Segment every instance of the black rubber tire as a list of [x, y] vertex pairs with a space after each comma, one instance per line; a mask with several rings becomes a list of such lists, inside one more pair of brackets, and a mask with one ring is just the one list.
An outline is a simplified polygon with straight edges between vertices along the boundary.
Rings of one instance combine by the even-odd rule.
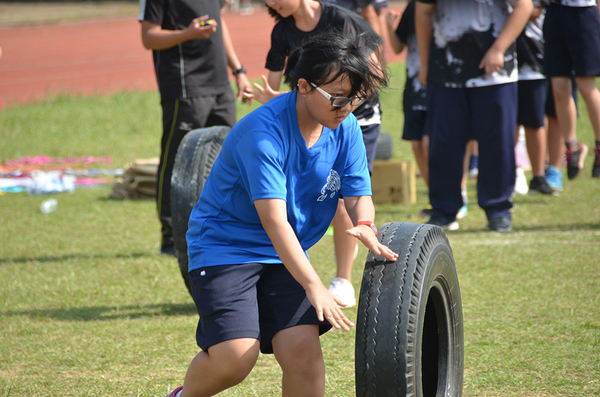
[[400, 255], [394, 264], [372, 253], [368, 254], [359, 297], [355, 352], [356, 378], [356, 395], [361, 397], [404, 396], [424, 397], [437, 396], [461, 397], [463, 388], [464, 346], [462, 305], [456, 269], [448, 239], [440, 227], [430, 225], [395, 222], [383, 225], [379, 231], [379, 240]]
[[390, 159], [393, 155], [393, 139], [391, 135], [387, 132], [381, 131], [378, 137], [376, 150], [375, 157], [376, 160], [386, 160]]
[[190, 213], [197, 202], [208, 176], [217, 157], [220, 152], [225, 138], [231, 129], [227, 126], [215, 126], [193, 130], [186, 134], [179, 146], [175, 158], [171, 182], [171, 207], [174, 244], [181, 273], [187, 288], [191, 294], [191, 288], [188, 273], [188, 264], [186, 235]]

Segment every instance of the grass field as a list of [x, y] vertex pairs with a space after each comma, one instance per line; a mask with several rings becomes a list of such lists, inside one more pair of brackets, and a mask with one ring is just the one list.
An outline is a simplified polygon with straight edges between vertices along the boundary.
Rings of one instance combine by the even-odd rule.
[[[182, 382], [188, 363], [197, 352], [194, 337], [197, 315], [172, 258], [158, 255], [159, 227], [152, 201], [115, 201], [107, 198], [110, 189], [78, 189], [72, 194], [55, 194], [59, 209], [43, 215], [38, 208], [46, 196], [30, 196], [24, 193], [0, 195], [0, 396], [162, 396]], [[515, 196], [514, 230], [507, 234], [484, 232], [485, 216], [476, 204], [475, 181], [469, 181], [469, 214], [461, 223], [461, 230], [448, 233], [458, 270], [464, 313], [465, 343], [464, 396], [600, 396], [600, 181], [590, 179], [592, 161], [588, 158], [583, 174], [575, 181], [566, 183], [560, 197]], [[136, 158], [156, 157], [160, 135], [160, 105], [156, 92], [123, 92], [108, 96], [81, 97], [57, 96], [25, 106], [11, 106], [0, 111], [0, 161], [29, 155], [68, 156], [111, 156], [117, 169]], [[331, 331], [321, 338], [327, 366], [327, 396], [354, 396], [354, 332]], [[384, 129], [394, 136], [394, 159], [412, 159], [410, 146], [399, 139], [402, 116], [400, 102], [403, 79], [402, 65], [392, 65], [391, 87], [383, 94]], [[278, 367], [272, 356], [262, 356], [249, 378], [223, 396], [280, 396]], [[417, 215], [427, 201], [425, 185], [418, 179], [418, 203], [411, 206], [377, 205], [377, 224], [393, 221], [423, 222]], [[326, 283], [335, 273], [331, 236], [327, 236], [310, 251], [313, 264]], [[579, 138], [591, 145], [594, 139], [583, 107], [578, 126]], [[352, 274], [355, 288], [359, 288], [366, 252], [362, 246]], [[357, 309], [345, 309], [348, 316], [355, 318]], [[240, 116], [249, 110], [240, 106]]]

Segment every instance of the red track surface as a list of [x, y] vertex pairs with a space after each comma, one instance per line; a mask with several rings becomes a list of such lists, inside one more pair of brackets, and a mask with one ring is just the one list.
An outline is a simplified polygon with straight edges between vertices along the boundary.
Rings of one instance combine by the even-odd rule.
[[[98, 21], [0, 29], [0, 44], [2, 51], [0, 62], [0, 110], [7, 105], [41, 99], [44, 95], [62, 92], [87, 95], [133, 89], [148, 90], [157, 88], [153, 67], [151, 52], [145, 49], [141, 43], [139, 22], [133, 17]], [[246, 67], [250, 78], [255, 78], [267, 72], [264, 65], [270, 42], [270, 35], [274, 22], [264, 8], [259, 8], [251, 15], [245, 16], [225, 11], [224, 16], [230, 31], [238, 57]], [[399, 61], [402, 57], [393, 54], [386, 39], [386, 60]], [[405, 8], [403, 3], [392, 7], [399, 10]]]

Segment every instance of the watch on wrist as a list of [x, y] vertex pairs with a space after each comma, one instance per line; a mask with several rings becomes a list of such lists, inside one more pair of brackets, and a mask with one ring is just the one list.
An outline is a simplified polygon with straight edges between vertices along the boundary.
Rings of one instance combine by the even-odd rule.
[[244, 65], [242, 65], [240, 69], [235, 70], [232, 72], [234, 76], [236, 76], [241, 73], [246, 73], [246, 69]]

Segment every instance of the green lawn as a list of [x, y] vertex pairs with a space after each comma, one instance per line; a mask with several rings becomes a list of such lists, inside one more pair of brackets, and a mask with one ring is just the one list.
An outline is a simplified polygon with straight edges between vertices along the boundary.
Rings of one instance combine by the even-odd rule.
[[[159, 227], [153, 201], [117, 201], [108, 199], [109, 187], [51, 195], [59, 201], [57, 211], [43, 215], [38, 208], [46, 196], [29, 196], [25, 193], [4, 194], [0, 201], [0, 396], [163, 396], [182, 382], [188, 364], [197, 351], [194, 336], [197, 316], [173, 258], [159, 256]], [[465, 336], [464, 396], [600, 396], [600, 181], [590, 179], [592, 159], [588, 158], [583, 174], [575, 181], [566, 181], [561, 197], [517, 196], [511, 234], [485, 233], [485, 215], [476, 205], [475, 181], [469, 181], [469, 215], [461, 221], [461, 230], [448, 233], [457, 266], [463, 303]], [[158, 156], [160, 133], [160, 102], [156, 92], [124, 92], [108, 96], [82, 97], [58, 96], [25, 106], [8, 107], [0, 111], [0, 161], [33, 155], [64, 156], [111, 156], [115, 162], [109, 167], [120, 168], [137, 158]], [[327, 366], [327, 396], [354, 396], [354, 332], [331, 331], [321, 338]], [[411, 146], [399, 138], [403, 120], [401, 109], [402, 65], [392, 65], [391, 87], [383, 94], [384, 129], [394, 136], [394, 159], [412, 160]], [[280, 371], [272, 356], [261, 356], [256, 368], [244, 383], [222, 394], [226, 396], [279, 396]], [[428, 199], [424, 183], [418, 178], [418, 203], [411, 206], [377, 205], [377, 224], [395, 221], [423, 222], [417, 215]], [[335, 273], [331, 236], [327, 236], [310, 251], [313, 264], [326, 283]], [[579, 139], [591, 145], [594, 137], [583, 105], [578, 126]], [[353, 273], [354, 288], [359, 288], [367, 250], [361, 248]], [[355, 318], [357, 309], [345, 309], [348, 316]], [[240, 107], [240, 116], [249, 109]]]

